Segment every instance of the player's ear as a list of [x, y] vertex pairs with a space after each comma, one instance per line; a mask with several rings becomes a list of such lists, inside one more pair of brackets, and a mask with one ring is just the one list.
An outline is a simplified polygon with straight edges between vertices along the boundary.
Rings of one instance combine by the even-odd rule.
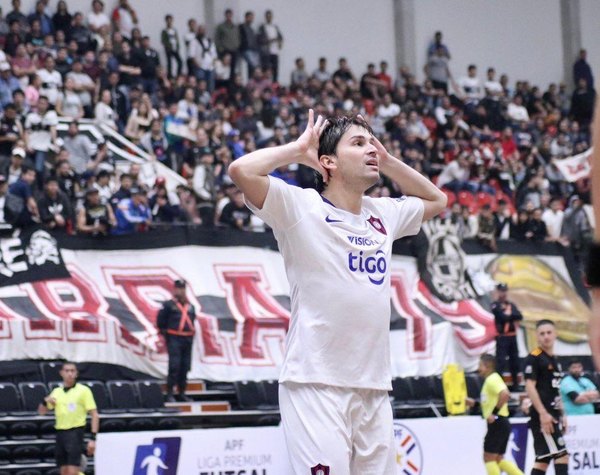
[[319, 161], [323, 168], [324, 168], [329, 171], [333, 170], [338, 167], [337, 166], [337, 157], [333, 155], [322, 155], [319, 157]]

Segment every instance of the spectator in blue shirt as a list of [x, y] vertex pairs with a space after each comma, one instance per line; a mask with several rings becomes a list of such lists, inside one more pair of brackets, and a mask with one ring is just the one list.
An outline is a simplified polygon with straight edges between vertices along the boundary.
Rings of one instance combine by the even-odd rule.
[[146, 193], [143, 189], [135, 187], [131, 189], [131, 197], [120, 201], [115, 211], [115, 215], [118, 225], [114, 228], [113, 233], [119, 235], [143, 231], [147, 230], [148, 226], [151, 222], [152, 218], [150, 208], [148, 207]]
[[594, 408], [593, 401], [599, 399], [600, 395], [594, 383], [589, 379], [583, 375], [583, 366], [580, 360], [574, 358], [570, 363], [568, 370], [569, 374], [561, 381], [560, 390], [564, 405], [565, 412], [568, 416], [575, 415], [579, 415], [594, 414]]
[[39, 222], [39, 213], [37, 203], [33, 195], [33, 190], [32, 186], [36, 178], [36, 174], [35, 170], [24, 165], [21, 170], [21, 174], [18, 180], [9, 186], [8, 192], [12, 195], [16, 196], [22, 200], [25, 205], [21, 216], [20, 216], [18, 225], [23, 226], [29, 225], [33, 222]]
[[6, 62], [2, 62], [0, 65], [0, 112], [3, 111], [6, 106], [13, 101], [12, 95], [14, 91], [21, 89], [21, 86], [17, 78], [12, 74], [10, 64]]

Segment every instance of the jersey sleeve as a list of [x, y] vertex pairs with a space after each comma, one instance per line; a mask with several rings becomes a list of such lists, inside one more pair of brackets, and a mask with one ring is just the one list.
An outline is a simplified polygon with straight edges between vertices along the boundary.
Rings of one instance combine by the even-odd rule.
[[97, 408], [92, 392], [90, 388], [86, 386], [84, 386], [85, 389], [82, 395], [82, 399], [83, 405], [87, 413], [88, 412], [97, 409]]
[[376, 200], [383, 205], [385, 214], [385, 221], [391, 229], [391, 234], [395, 240], [405, 236], [416, 235], [419, 231], [423, 221], [424, 209], [424, 204], [422, 199], [410, 196], [404, 196], [400, 198], [380, 198]]
[[[50, 392], [49, 397], [54, 398], [56, 401], [58, 393], [58, 392], [60, 388], [55, 388]], [[48, 409], [52, 410], [53, 408], [54, 410], [55, 405], [50, 403], [47, 403], [46, 405]]]
[[538, 360], [533, 355], [529, 354], [526, 358], [524, 362], [524, 375], [525, 379], [537, 381], [538, 377]]
[[260, 210], [246, 200], [246, 204], [253, 213], [275, 230], [287, 230], [299, 222], [312, 206], [308, 191], [298, 187], [287, 184], [280, 179], [269, 176], [269, 188], [262, 208]]

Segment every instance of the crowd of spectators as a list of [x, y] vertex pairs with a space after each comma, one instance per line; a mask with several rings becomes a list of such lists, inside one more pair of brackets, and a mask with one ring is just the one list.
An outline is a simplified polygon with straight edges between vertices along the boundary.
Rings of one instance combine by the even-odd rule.
[[[334, 67], [321, 57], [313, 69], [299, 56], [289, 78], [279, 78], [279, 56], [285, 40], [269, 9], [258, 22], [253, 11], [244, 12], [242, 23], [235, 24], [233, 11], [228, 9], [212, 36], [195, 19], [188, 19], [186, 32], [176, 31], [173, 15], [166, 16], [160, 45], [152, 45], [128, 0], [121, 0], [109, 11], [102, 0], [92, 0], [89, 12], [72, 12], [63, 0], [50, 12], [47, 0], [38, 0], [34, 12], [22, 13], [19, 0], [12, 0], [13, 9], [0, 22], [0, 221], [17, 227], [37, 223], [74, 232], [100, 235], [139, 232], [161, 224], [186, 223], [208, 226], [219, 225], [242, 229], [265, 229], [251, 215], [227, 174], [228, 164], [245, 153], [295, 140], [303, 130], [311, 106], [320, 115], [360, 113], [366, 117], [386, 148], [445, 189], [450, 199], [446, 217], [458, 223], [461, 237], [473, 237], [494, 250], [499, 239], [554, 241], [573, 246], [577, 255], [584, 251], [593, 227], [584, 206], [591, 199], [588, 179], [569, 184], [561, 174], [555, 161], [589, 149], [589, 129], [595, 96], [592, 72], [583, 50], [573, 68], [575, 88], [571, 92], [565, 84], [552, 83], [545, 90], [524, 80], [514, 80], [488, 66], [483, 79], [476, 64], [456, 78], [451, 73], [451, 52], [438, 31], [427, 51], [424, 82], [417, 82], [415, 72], [401, 66], [396, 76], [384, 60], [357, 75], [343, 56]], [[78, 126], [84, 118], [119, 132], [157, 161], [181, 174], [188, 183], [170, 191], [161, 177], [150, 188], [140, 181], [139, 165], [133, 164], [127, 173], [118, 174], [106, 145], [94, 145]], [[314, 187], [314, 172], [302, 166], [292, 166], [273, 172], [287, 182], [304, 187]], [[397, 196], [401, 191], [384, 177], [368, 193], [374, 196]], [[72, 121], [65, 135], [56, 132], [61, 117]]]

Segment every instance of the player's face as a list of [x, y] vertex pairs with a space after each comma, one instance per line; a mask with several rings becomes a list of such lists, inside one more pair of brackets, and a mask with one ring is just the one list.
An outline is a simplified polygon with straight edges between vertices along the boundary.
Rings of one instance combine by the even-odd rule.
[[540, 326], [536, 331], [538, 343], [542, 349], [546, 350], [548, 349], [552, 349], [556, 338], [556, 331], [554, 326], [550, 324], [546, 324]]
[[340, 140], [336, 151], [337, 161], [336, 159], [337, 171], [332, 175], [338, 175], [344, 182], [351, 186], [359, 186], [367, 189], [379, 180], [379, 162], [373, 142], [374, 138], [367, 130], [357, 125], [352, 125], [344, 134]]

